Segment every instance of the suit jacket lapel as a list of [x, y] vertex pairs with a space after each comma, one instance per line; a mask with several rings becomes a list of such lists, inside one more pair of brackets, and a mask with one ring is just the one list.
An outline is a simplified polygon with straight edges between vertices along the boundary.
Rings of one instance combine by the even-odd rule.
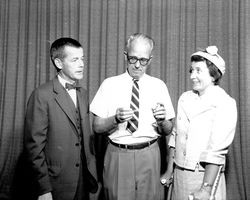
[[[77, 95], [78, 103], [80, 114], [82, 119], [84, 119], [85, 116], [87, 112], [87, 109], [85, 105], [86, 101], [83, 96], [84, 94], [80, 88], [80, 91], [77, 91]], [[84, 127], [85, 120], [84, 122], [84, 120], [80, 121], [82, 122], [82, 127]]]
[[90, 153], [91, 155], [89, 147], [90, 145], [90, 137], [91, 131], [89, 118], [88, 114], [88, 99], [86, 91], [82, 88], [80, 88], [80, 91], [77, 91], [78, 101], [79, 110], [81, 115], [81, 125], [83, 136], [84, 148], [86, 153], [85, 154], [88, 162], [89, 158], [90, 159], [89, 157]]
[[[53, 83], [54, 91], [56, 94], [55, 99], [61, 108], [68, 117], [70, 120], [74, 125], [77, 131], [77, 127], [75, 119], [75, 114], [72, 109], [69, 103], [68, 97], [69, 98], [70, 98], [69, 95], [67, 97], [67, 92], [63, 86], [60, 83], [58, 79], [59, 78], [55, 78], [54, 80], [53, 78]], [[73, 102], [72, 103], [73, 105]]]

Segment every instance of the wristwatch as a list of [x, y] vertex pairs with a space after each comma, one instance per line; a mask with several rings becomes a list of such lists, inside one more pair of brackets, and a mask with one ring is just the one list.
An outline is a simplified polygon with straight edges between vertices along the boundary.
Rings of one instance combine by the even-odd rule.
[[209, 193], [211, 192], [213, 185], [206, 182], [204, 182], [201, 187], [201, 189], [203, 189]]

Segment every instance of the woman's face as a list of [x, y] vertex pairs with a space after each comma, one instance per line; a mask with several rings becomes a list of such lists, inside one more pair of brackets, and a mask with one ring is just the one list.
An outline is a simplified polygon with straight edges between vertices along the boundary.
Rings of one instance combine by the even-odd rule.
[[210, 76], [209, 71], [209, 70], [205, 61], [200, 61], [198, 62], [193, 62], [191, 63], [190, 78], [193, 84], [193, 90], [197, 91], [200, 94], [198, 95], [203, 95], [206, 91], [206, 89], [210, 86], [214, 85], [213, 80], [214, 80], [213, 77]]

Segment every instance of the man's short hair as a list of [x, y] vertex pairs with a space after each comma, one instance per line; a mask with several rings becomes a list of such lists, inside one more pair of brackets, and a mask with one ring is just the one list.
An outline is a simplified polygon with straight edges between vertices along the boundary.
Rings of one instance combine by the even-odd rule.
[[82, 46], [77, 40], [71, 38], [63, 37], [54, 41], [51, 46], [50, 51], [50, 55], [52, 62], [56, 68], [57, 68], [54, 62], [54, 61], [56, 58], [63, 59], [65, 57], [64, 50], [65, 46], [69, 46], [79, 48], [83, 47]]
[[144, 40], [148, 42], [151, 48], [151, 52], [153, 50], [155, 43], [153, 39], [149, 36], [142, 33], [136, 33], [132, 35], [128, 38], [128, 39], [126, 43], [126, 50], [128, 53], [131, 47], [132, 42], [138, 39], [140, 39]]

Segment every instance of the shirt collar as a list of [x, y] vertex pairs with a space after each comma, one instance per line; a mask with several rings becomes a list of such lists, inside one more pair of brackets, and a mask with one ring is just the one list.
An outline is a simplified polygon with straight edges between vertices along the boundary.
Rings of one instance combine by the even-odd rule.
[[68, 83], [73, 84], [68, 81], [64, 79], [58, 74], [57, 76], [59, 81], [65, 89], [65, 84]]
[[[147, 79], [147, 78], [149, 75], [148, 76], [145, 72], [142, 77], [138, 80], [138, 83], [142, 82]], [[125, 78], [129, 80], [133, 80], [133, 79], [129, 74], [127, 69], [125, 73]]]
[[222, 95], [223, 91], [223, 90], [220, 86], [216, 85], [209, 87], [205, 93], [201, 96], [200, 96], [195, 92], [193, 90], [193, 94], [194, 94], [196, 98], [198, 98], [203, 101], [206, 102], [208, 102], [210, 104], [216, 104], [221, 100], [220, 96]]

